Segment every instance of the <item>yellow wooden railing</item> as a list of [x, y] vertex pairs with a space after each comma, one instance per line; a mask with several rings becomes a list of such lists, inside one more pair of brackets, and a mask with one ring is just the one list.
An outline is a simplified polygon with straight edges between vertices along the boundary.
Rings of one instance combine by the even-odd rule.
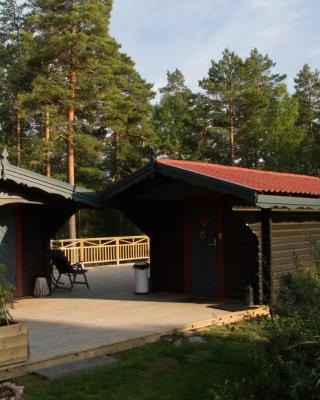
[[51, 248], [57, 248], [62, 250], [71, 263], [75, 263], [80, 262], [84, 264], [110, 264], [110, 263], [119, 265], [122, 262], [130, 262], [138, 260], [149, 260], [150, 254], [150, 241], [148, 236], [124, 236], [122, 237], [109, 237], [91, 238], [75, 239], [53, 240], [51, 242]]

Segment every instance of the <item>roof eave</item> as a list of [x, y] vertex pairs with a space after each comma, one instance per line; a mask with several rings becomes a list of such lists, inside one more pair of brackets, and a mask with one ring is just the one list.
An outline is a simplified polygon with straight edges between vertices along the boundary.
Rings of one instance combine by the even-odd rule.
[[131, 186], [138, 183], [144, 179], [150, 176], [154, 173], [154, 163], [150, 162], [142, 168], [138, 170], [129, 176], [124, 178], [118, 182], [114, 184], [105, 190], [102, 194], [103, 198], [107, 201], [116, 195], [124, 191]]
[[255, 204], [257, 197], [257, 190], [241, 185], [235, 183], [210, 176], [198, 173], [188, 169], [185, 169], [163, 163], [155, 163], [155, 171], [163, 175], [167, 175], [176, 179], [180, 179], [193, 185], [202, 186], [206, 187], [210, 190], [224, 194], [230, 194], [240, 198], [246, 201], [250, 204]]
[[65, 182], [26, 170], [26, 169], [14, 166], [8, 163], [5, 167], [5, 172], [0, 180], [5, 181], [10, 181], [19, 185], [25, 186], [31, 189], [37, 189], [49, 195], [56, 195], [68, 200], [93, 208], [99, 208], [104, 206], [102, 199], [98, 193], [85, 189], [75, 187]]
[[300, 209], [309, 209], [320, 210], [320, 198], [314, 198], [290, 196], [279, 195], [257, 194], [256, 206], [265, 209], [277, 208]]

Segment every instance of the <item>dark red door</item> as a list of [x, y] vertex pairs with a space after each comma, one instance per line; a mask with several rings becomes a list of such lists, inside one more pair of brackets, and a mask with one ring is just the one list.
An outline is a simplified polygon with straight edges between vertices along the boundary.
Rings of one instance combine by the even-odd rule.
[[191, 294], [202, 296], [214, 297], [219, 295], [219, 279], [218, 256], [218, 228], [219, 224], [218, 213], [218, 208], [215, 203], [197, 203], [190, 206], [189, 213], [189, 290]]

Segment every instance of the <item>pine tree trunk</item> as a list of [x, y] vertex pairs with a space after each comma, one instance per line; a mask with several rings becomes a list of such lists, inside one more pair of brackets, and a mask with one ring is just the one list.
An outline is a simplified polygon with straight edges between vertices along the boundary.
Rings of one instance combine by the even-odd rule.
[[[68, 110], [67, 115], [67, 153], [68, 175], [68, 183], [74, 186], [75, 185], [74, 162], [74, 129], [75, 111], [74, 106], [70, 106]], [[69, 220], [69, 235], [70, 239], [76, 239], [76, 220], [74, 214]], [[74, 93], [76, 81], [76, 73], [72, 69], [70, 79], [71, 89]]]
[[45, 173], [46, 177], [50, 177], [51, 175], [51, 171], [50, 154], [49, 147], [48, 149], [50, 137], [50, 117], [49, 112], [46, 111], [45, 114], [45, 120], [44, 124], [45, 126], [44, 133], [46, 149], [45, 171]]
[[[67, 115], [67, 153], [68, 175], [68, 183], [74, 186], [75, 184], [75, 175], [74, 170], [75, 166], [74, 157], [74, 132], [75, 110], [74, 103], [68, 108]], [[75, 98], [76, 88], [76, 68], [75, 64], [74, 59], [71, 59], [70, 68], [70, 75], [69, 82], [72, 98], [73, 102]], [[69, 220], [68, 225], [69, 231], [69, 235], [70, 239], [76, 239], [76, 219], [74, 214]], [[71, 28], [71, 33], [74, 34], [76, 33], [76, 27], [74, 24]], [[76, 0], [72, 0], [72, 6], [74, 7], [76, 4]]]
[[[51, 175], [51, 164], [49, 147], [50, 137], [50, 115], [48, 111], [46, 109], [44, 117], [44, 134], [46, 150], [45, 161], [45, 175], [48, 177], [52, 176]], [[48, 64], [47, 67], [47, 72], [46, 76], [47, 80], [49, 79], [50, 69], [50, 64]]]
[[229, 123], [230, 141], [230, 164], [233, 165], [234, 165], [234, 130], [233, 111], [233, 106], [231, 102], [229, 110]]
[[16, 119], [16, 131], [17, 149], [17, 166], [20, 167], [21, 163], [21, 121], [20, 117], [19, 112], [17, 112]]
[[114, 132], [113, 135], [114, 156], [114, 161], [115, 165], [114, 170], [114, 181], [118, 181], [120, 177], [120, 164], [119, 145], [119, 136], [117, 132]]

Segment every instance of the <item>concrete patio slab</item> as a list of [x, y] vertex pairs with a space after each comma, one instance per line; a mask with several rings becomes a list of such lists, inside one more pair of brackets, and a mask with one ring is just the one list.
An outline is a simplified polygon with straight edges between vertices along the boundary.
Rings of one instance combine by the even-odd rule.
[[177, 294], [157, 293], [146, 295], [134, 295], [134, 272], [131, 266], [104, 266], [90, 269], [87, 276], [90, 284], [90, 290], [81, 285], [76, 286], [71, 292], [62, 289], [56, 290], [52, 296], [44, 298], [25, 298], [17, 301], [13, 315], [16, 320], [27, 320], [30, 334], [30, 351], [29, 370], [35, 370], [37, 364], [43, 368], [57, 363], [68, 362], [74, 356], [80, 358], [86, 358], [102, 354], [108, 354], [156, 340], [161, 335], [178, 328], [184, 330], [205, 326], [222, 321], [226, 322], [238, 319], [246, 310], [245, 306], [200, 300]]

